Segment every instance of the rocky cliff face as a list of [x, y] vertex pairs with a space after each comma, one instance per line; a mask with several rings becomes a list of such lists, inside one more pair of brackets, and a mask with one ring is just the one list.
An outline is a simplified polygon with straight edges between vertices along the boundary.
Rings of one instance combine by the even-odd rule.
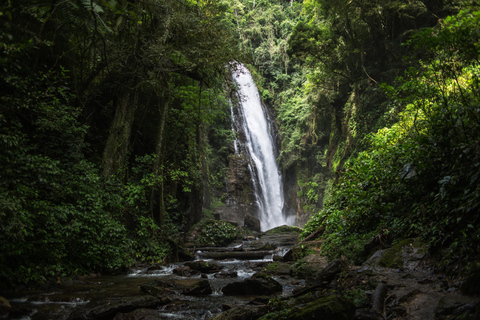
[[[234, 142], [230, 147], [231, 154], [228, 165], [228, 174], [226, 184], [226, 194], [225, 205], [215, 209], [215, 212], [222, 220], [232, 222], [243, 227], [245, 215], [250, 214], [257, 217], [258, 207], [256, 200], [252, 178], [252, 170], [248, 167], [253, 165], [252, 160], [246, 148], [246, 137], [243, 128], [243, 118], [239, 115], [238, 105], [234, 103], [232, 107], [232, 124], [236, 137]], [[240, 101], [240, 98], [234, 93], [232, 99], [234, 101]]]

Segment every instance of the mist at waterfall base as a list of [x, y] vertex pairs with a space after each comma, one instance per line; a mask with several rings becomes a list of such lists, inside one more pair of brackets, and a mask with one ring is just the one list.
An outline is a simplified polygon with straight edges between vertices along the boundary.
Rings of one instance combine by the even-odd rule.
[[258, 216], [263, 231], [268, 230], [283, 225], [295, 225], [295, 216], [288, 217], [284, 212], [284, 198], [282, 177], [276, 161], [274, 144], [267, 115], [263, 107], [257, 88], [249, 71], [244, 65], [238, 64], [233, 72], [233, 78], [238, 88], [238, 93], [240, 98], [239, 107], [240, 107], [239, 114], [243, 119], [242, 123], [246, 138], [246, 145], [252, 161], [250, 168], [255, 195], [257, 203], [259, 209]]

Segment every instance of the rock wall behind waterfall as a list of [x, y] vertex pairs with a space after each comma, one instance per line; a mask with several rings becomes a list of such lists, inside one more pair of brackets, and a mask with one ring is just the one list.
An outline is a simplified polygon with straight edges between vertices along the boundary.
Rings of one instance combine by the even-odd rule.
[[[215, 210], [217, 214], [223, 220], [234, 222], [239, 225], [243, 225], [244, 218], [248, 213], [262, 220], [261, 214], [265, 214], [259, 204], [259, 191], [262, 192], [260, 185], [257, 168], [255, 162], [251, 156], [252, 148], [248, 144], [252, 137], [247, 138], [247, 134], [253, 134], [245, 121], [245, 110], [241, 103], [245, 103], [241, 96], [243, 93], [233, 92], [231, 96], [232, 106], [231, 112], [233, 121], [232, 128], [235, 134], [236, 138], [230, 149], [231, 153], [229, 160], [229, 168], [226, 181], [224, 206], [220, 207]], [[295, 187], [288, 186], [284, 188], [281, 186], [281, 196], [279, 199], [283, 205], [283, 211], [279, 212], [284, 217], [271, 224], [262, 222], [262, 229], [267, 229], [274, 226], [284, 224], [294, 225], [297, 218], [297, 203], [296, 194]], [[277, 158], [279, 154], [280, 144], [280, 139], [278, 133], [278, 126], [269, 108], [262, 103], [263, 113], [267, 118], [266, 125], [273, 144], [271, 148], [273, 153], [273, 157]], [[248, 89], [256, 84], [247, 84]], [[288, 179], [293, 182], [295, 179]], [[303, 219], [300, 221], [303, 226]], [[280, 172], [277, 167], [276, 172]], [[258, 162], [258, 154], [256, 158]]]

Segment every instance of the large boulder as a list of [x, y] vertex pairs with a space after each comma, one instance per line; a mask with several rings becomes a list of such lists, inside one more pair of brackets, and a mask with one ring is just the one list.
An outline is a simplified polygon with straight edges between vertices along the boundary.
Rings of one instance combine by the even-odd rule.
[[295, 264], [291, 271], [291, 275], [298, 278], [312, 279], [316, 279], [321, 272], [328, 266], [328, 258], [317, 254], [311, 254], [297, 261], [301, 262], [296, 264]]
[[209, 319], [211, 320], [253, 320], [257, 319], [266, 314], [268, 310], [266, 306], [243, 305], [244, 306], [240, 306], [234, 307], [230, 309]]
[[245, 216], [244, 221], [244, 226], [253, 231], [259, 232], [261, 231], [260, 220], [256, 217], [249, 213], [248, 212]]
[[278, 282], [269, 276], [264, 274], [254, 274], [251, 278], [240, 281], [234, 282], [226, 285], [222, 290], [223, 294], [231, 296], [244, 295], [265, 295], [274, 294], [283, 290], [282, 285]]
[[355, 305], [346, 299], [334, 296], [329, 296], [329, 297], [318, 299], [299, 308], [299, 307], [292, 308], [281, 312], [281, 314], [274, 313], [268, 314], [259, 319], [263, 320], [283, 319], [294, 320], [321, 319], [322, 320], [349, 320], [354, 317], [356, 310]]
[[308, 281], [315, 282], [330, 282], [335, 279], [335, 278], [341, 271], [345, 270], [348, 266], [348, 262], [346, 258], [342, 256], [342, 257], [331, 262], [322, 270], [317, 273], [312, 273], [307, 279]]
[[141, 292], [151, 295], [159, 297], [164, 297], [168, 294], [175, 293], [180, 293], [186, 295], [207, 295], [213, 293], [212, 289], [208, 280], [204, 279], [172, 279], [168, 280], [156, 280], [141, 286]]
[[183, 290], [183, 294], [186, 295], [196, 296], [197, 295], [207, 295], [212, 294], [213, 291], [208, 280], [204, 279], [202, 279], [190, 284], [189, 286], [184, 289]]
[[406, 239], [387, 249], [375, 251], [362, 265], [361, 271], [381, 269], [386, 268], [397, 269], [402, 268], [408, 270], [414, 270], [424, 258], [428, 250], [425, 244], [418, 240], [420, 239], [410, 238], [412, 239]]
[[284, 276], [289, 275], [291, 272], [291, 265], [287, 263], [283, 262], [272, 262], [265, 267], [265, 272], [271, 275]]

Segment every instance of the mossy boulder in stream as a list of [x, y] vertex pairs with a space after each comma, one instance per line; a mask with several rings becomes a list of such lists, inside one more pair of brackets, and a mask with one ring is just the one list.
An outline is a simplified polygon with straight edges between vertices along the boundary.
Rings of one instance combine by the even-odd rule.
[[283, 225], [271, 229], [266, 232], [268, 234], [287, 233], [300, 233], [304, 230], [303, 229], [295, 226], [291, 226]]

